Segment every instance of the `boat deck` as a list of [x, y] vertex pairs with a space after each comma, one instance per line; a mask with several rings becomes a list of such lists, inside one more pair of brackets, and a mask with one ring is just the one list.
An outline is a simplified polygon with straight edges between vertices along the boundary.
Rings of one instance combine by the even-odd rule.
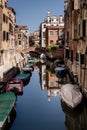
[[11, 92], [8, 92], [0, 94], [0, 130], [2, 130], [2, 129], [4, 126], [7, 120], [10, 116], [11, 110], [13, 109], [16, 99], [15, 95], [13, 95], [15, 94]]
[[32, 75], [29, 73], [27, 74], [21, 73], [17, 75], [16, 78], [20, 79], [24, 79]]
[[29, 82], [31, 75], [31, 73], [22, 73], [18, 74], [15, 78], [17, 79], [21, 79], [23, 82], [23, 86], [24, 86]]

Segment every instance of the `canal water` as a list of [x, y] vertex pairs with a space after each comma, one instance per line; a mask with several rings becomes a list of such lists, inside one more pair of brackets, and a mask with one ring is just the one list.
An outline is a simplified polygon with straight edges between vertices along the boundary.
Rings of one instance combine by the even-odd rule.
[[60, 94], [59, 93], [57, 81], [57, 77], [51, 71], [49, 67], [46, 67], [48, 66], [43, 64], [39, 66], [39, 69], [36, 65], [34, 71], [33, 70], [32, 75], [28, 84], [23, 88], [24, 90], [23, 95], [17, 96], [16, 107], [16, 117], [10, 129], [11, 130], [61, 130], [59, 129], [64, 130], [87, 130], [87, 107], [85, 106], [83, 107], [82, 105], [81, 109], [73, 111], [68, 108], [67, 107], [61, 100]]

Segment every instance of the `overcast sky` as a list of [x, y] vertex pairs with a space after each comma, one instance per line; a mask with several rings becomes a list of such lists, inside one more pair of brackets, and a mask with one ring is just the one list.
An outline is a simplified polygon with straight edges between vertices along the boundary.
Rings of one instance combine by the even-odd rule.
[[49, 10], [51, 14], [51, 16], [56, 15], [56, 16], [63, 15], [64, 15], [64, 0], [8, 0], [8, 5], [9, 7], [13, 7], [16, 13], [16, 24], [21, 25], [27, 25], [29, 29], [30, 33], [34, 32], [34, 31], [39, 29], [39, 27], [40, 23], [44, 21], [45, 18], [47, 18], [47, 11]]

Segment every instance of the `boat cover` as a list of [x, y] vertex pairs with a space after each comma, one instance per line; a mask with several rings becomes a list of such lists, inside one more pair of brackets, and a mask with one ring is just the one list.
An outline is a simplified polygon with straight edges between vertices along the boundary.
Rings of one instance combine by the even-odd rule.
[[67, 85], [62, 85], [61, 91], [61, 95], [64, 101], [70, 106], [74, 107], [78, 104], [79, 104], [82, 98], [82, 95], [80, 91], [78, 86], [77, 85], [69, 84], [65, 84]]
[[4, 122], [6, 118], [9, 114], [12, 108], [14, 103], [15, 103], [16, 99], [16, 98], [13, 92], [7, 92], [0, 94], [0, 127], [3, 122], [3, 120]]

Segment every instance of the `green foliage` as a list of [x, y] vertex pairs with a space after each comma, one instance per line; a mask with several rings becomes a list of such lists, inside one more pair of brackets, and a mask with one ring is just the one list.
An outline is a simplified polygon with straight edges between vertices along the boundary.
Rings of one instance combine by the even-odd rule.
[[47, 66], [47, 71], [51, 73], [49, 74], [55, 74], [55, 70], [49, 66]]
[[56, 50], [56, 46], [55, 45], [51, 45], [47, 47], [46, 51], [48, 52], [55, 51]]

